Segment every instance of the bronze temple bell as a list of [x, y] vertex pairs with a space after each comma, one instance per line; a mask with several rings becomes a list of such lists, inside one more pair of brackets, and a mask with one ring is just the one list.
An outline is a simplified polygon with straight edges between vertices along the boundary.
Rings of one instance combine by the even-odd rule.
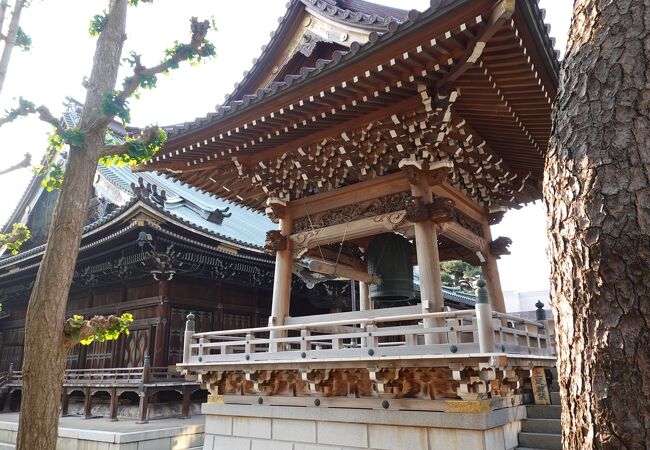
[[385, 233], [377, 236], [369, 243], [367, 254], [368, 274], [380, 276], [381, 284], [374, 284], [370, 286], [370, 297], [377, 306], [396, 306], [396, 304], [406, 304], [414, 298], [414, 289], [412, 255], [412, 245], [409, 240], [396, 233]]

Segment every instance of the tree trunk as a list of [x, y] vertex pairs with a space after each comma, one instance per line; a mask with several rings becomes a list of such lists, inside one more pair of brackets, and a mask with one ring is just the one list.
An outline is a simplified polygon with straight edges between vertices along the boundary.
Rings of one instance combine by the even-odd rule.
[[558, 332], [559, 374], [562, 399], [562, 424], [564, 448], [616, 448], [645, 449], [650, 439], [650, 147], [650, 3], [646, 0], [576, 0], [572, 27], [555, 107], [553, 134], [547, 159], [544, 195], [549, 217], [548, 223], [552, 297]]
[[127, 0], [111, 0], [108, 21], [98, 39], [95, 55], [80, 124], [80, 129], [86, 133], [86, 148], [70, 148], [64, 179], [53, 217], [46, 250], [40, 266], [27, 311], [23, 367], [23, 392], [17, 446], [18, 450], [55, 449], [58, 431], [59, 406], [61, 399], [62, 382], [65, 364], [65, 351], [63, 343], [63, 330], [68, 293], [73, 276], [99, 154], [105, 145], [105, 128], [111, 118], [104, 118], [100, 111], [102, 92], [112, 92], [115, 86], [125, 34]]
[[[20, 16], [26, 0], [16, 0], [14, 6], [8, 30], [5, 38], [5, 42], [1, 57], [0, 58], [0, 93], [2, 91], [8, 68], [9, 63], [12, 51], [15, 46], [18, 29], [19, 28]], [[4, 10], [2, 19], [4, 20]]]

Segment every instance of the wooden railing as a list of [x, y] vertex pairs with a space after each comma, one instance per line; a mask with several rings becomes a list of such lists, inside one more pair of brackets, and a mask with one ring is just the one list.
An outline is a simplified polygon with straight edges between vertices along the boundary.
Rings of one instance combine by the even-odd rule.
[[[183, 376], [167, 367], [157, 367], [141, 366], [143, 367], [123, 368], [87, 369], [69, 369], [65, 371], [63, 385], [70, 386], [109, 385], [117, 386], [151, 384], [162, 383], [177, 384], [186, 382]], [[8, 384], [15, 385], [22, 385], [22, 371], [11, 371], [0, 373], [0, 387], [4, 386]]]
[[339, 314], [333, 315], [337, 320], [327, 320], [327, 315], [318, 316], [318, 321], [298, 323], [286, 325], [200, 333], [194, 333], [190, 316], [185, 337], [184, 357], [182, 366], [222, 364], [303, 361], [309, 362], [348, 359], [370, 359], [433, 355], [485, 354], [494, 353], [553, 356], [554, 351], [545, 322], [535, 322], [507, 314], [492, 312], [488, 305], [484, 304], [474, 310], [433, 313], [401, 314], [391, 314], [391, 309], [375, 310], [370, 318], [359, 317], [359, 313]]

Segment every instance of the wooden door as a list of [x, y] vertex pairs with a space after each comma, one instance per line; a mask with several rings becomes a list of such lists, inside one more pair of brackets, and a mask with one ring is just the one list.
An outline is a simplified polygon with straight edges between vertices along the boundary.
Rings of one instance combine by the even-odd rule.
[[144, 359], [145, 355], [149, 354], [151, 338], [151, 332], [149, 328], [144, 329], [132, 330], [128, 335], [124, 335], [120, 338], [123, 339], [122, 343], [121, 362], [118, 367], [142, 367], [144, 364]]

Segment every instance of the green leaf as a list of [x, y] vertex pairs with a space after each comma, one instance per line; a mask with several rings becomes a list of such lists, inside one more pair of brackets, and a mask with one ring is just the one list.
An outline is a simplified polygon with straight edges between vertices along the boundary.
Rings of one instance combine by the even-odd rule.
[[31, 50], [32, 40], [30, 36], [26, 34], [22, 28], [18, 27], [16, 38], [16, 45], [23, 51], [27, 51]]
[[106, 24], [108, 20], [108, 13], [105, 11], [101, 14], [96, 15], [91, 19], [89, 27], [89, 34], [92, 36], [98, 36], [101, 32]]
[[131, 118], [128, 100], [120, 98], [116, 92], [104, 92], [102, 95], [102, 101], [101, 105], [102, 113], [111, 118], [118, 116], [121, 119], [123, 124], [130, 122]]

